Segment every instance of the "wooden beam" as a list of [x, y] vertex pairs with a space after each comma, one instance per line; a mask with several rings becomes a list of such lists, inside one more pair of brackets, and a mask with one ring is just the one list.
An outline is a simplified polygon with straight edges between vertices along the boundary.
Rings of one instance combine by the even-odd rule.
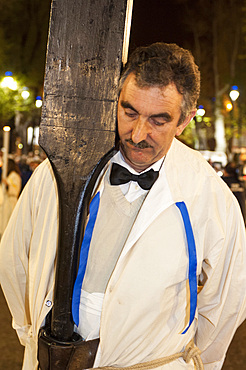
[[[81, 240], [81, 200], [85, 183], [91, 171], [102, 156], [114, 145], [115, 135], [117, 100], [117, 87], [122, 64], [122, 53], [127, 4], [127, 0], [53, 0], [51, 14], [44, 87], [44, 100], [40, 130], [40, 145], [46, 153], [52, 165], [58, 185], [60, 216], [59, 239], [55, 291], [55, 298], [52, 314], [51, 334], [58, 340], [70, 340], [73, 333], [73, 322], [71, 316], [71, 305], [72, 293], [76, 272], [79, 245]], [[124, 43], [126, 45], [124, 55], [127, 54], [129, 31]], [[128, 7], [128, 32], [132, 3]]]

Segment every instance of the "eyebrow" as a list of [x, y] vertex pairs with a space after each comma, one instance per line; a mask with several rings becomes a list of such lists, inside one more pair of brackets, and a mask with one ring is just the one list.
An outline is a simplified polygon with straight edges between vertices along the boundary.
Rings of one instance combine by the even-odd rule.
[[[171, 115], [169, 113], [165, 112], [161, 113], [159, 113], [151, 115], [149, 118], [163, 118], [167, 120], [167, 121], [171, 121], [172, 119]], [[122, 107], [126, 109], [130, 109], [137, 113], [139, 113], [129, 102], [122, 100], [120, 103]]]
[[136, 112], [137, 114], [138, 112], [129, 102], [122, 100], [120, 103], [123, 108], [127, 109], [127, 108], [132, 110]]

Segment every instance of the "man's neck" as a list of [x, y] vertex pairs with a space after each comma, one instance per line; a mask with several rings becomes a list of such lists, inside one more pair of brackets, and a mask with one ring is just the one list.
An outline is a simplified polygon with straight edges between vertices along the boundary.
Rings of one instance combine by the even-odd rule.
[[152, 169], [155, 171], [159, 171], [162, 166], [163, 162], [164, 162], [165, 156], [158, 160], [142, 171], [139, 172], [134, 169], [129, 162], [130, 161], [127, 161], [124, 155], [120, 149], [119, 153], [118, 160], [117, 162], [125, 167], [131, 172], [135, 174], [139, 174], [143, 172], [147, 172], [148, 170]]

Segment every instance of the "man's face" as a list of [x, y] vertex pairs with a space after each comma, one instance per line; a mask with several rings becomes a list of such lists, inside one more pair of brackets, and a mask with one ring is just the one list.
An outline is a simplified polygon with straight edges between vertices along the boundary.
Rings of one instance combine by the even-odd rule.
[[148, 87], [142, 88], [138, 87], [135, 81], [135, 76], [132, 72], [124, 82], [122, 90], [119, 97], [117, 117], [118, 119], [118, 129], [120, 140], [120, 149], [127, 163], [134, 169], [139, 172], [143, 171], [166, 154], [171, 145], [173, 139], [175, 135], [180, 135], [195, 113], [195, 111], [190, 114], [181, 125], [177, 126], [181, 112], [182, 95], [177, 90], [174, 83], [162, 88], [156, 87]]

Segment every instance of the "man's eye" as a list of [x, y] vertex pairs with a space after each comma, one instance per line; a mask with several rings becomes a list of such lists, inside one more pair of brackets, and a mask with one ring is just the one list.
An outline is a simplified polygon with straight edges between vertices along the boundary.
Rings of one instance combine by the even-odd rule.
[[153, 118], [151, 122], [155, 125], [158, 126], [162, 126], [166, 123], [163, 121], [158, 121], [154, 119]]
[[125, 111], [125, 113], [128, 117], [133, 118], [137, 116], [137, 113], [133, 111]]

